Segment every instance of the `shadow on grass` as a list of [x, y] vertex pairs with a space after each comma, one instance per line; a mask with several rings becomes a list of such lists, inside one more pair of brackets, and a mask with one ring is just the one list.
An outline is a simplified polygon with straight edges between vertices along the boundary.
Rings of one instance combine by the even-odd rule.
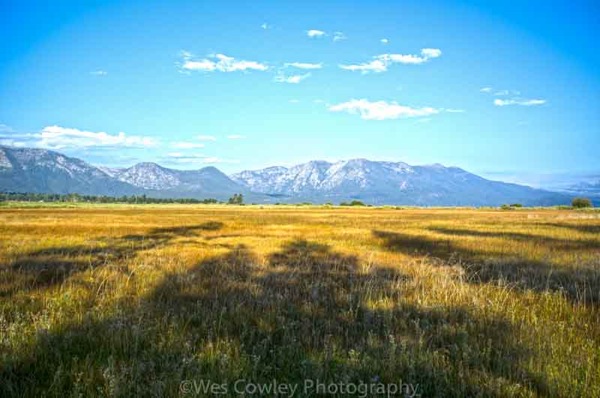
[[59, 285], [73, 275], [91, 269], [103, 266], [124, 264], [124, 260], [134, 257], [138, 252], [151, 249], [168, 244], [173, 240], [180, 237], [196, 236], [200, 231], [215, 231], [221, 229], [223, 224], [219, 222], [211, 221], [197, 225], [162, 228], [155, 228], [144, 234], [128, 235], [118, 238], [105, 238], [92, 242], [88, 245], [81, 245], [47, 248], [22, 254], [11, 263], [6, 265], [0, 265], [0, 297], [10, 296], [20, 291], [27, 291]]
[[580, 232], [598, 234], [600, 234], [600, 225], [579, 224], [565, 223], [544, 223], [540, 225], [543, 225], [553, 227], [569, 229]]
[[[470, 283], [507, 283], [512, 287], [524, 290], [534, 290], [539, 292], [554, 291], [560, 292], [574, 304], [588, 304], [596, 306], [600, 303], [600, 270], [583, 266], [579, 268], [557, 267], [545, 262], [524, 258], [516, 254], [504, 257], [495, 252], [485, 250], [481, 245], [476, 248], [465, 248], [452, 239], [438, 239], [426, 236], [411, 235], [395, 232], [374, 230], [373, 235], [381, 241], [382, 246], [388, 250], [400, 252], [412, 256], [428, 256], [442, 260], [442, 263], [449, 265], [460, 265], [466, 272]], [[549, 238], [546, 240], [538, 236], [518, 233], [486, 232], [444, 228], [431, 228], [433, 231], [450, 236], [498, 237], [530, 241], [547, 244], [549, 248], [567, 250], [592, 249], [598, 247], [596, 242], [590, 241], [577, 242]]]
[[[119, 304], [115, 315], [105, 319], [87, 321], [49, 333], [40, 333], [35, 345], [30, 352], [15, 353], [16, 358], [0, 367], [1, 393], [28, 396], [54, 395], [179, 396], [179, 381], [189, 379], [225, 383], [244, 378], [256, 383], [285, 382], [302, 384], [305, 379], [339, 382], [415, 383], [421, 396], [506, 396], [510, 390], [547, 395], [547, 386], [544, 380], [528, 373], [521, 364], [527, 363], [528, 351], [515, 343], [513, 326], [507, 321], [486, 315], [475, 316], [465, 308], [426, 308], [402, 303], [402, 287], [408, 278], [392, 269], [374, 267], [362, 269], [356, 257], [334, 252], [328, 245], [295, 239], [260, 262], [248, 247], [240, 245], [223, 254], [206, 259], [186, 272], [169, 275], [141, 302], [136, 304], [127, 299]], [[305, 390], [296, 396], [309, 396]]]
[[537, 245], [541, 245], [553, 250], [579, 250], [596, 249], [600, 250], [600, 244], [597, 240], [581, 239], [574, 240], [570, 239], [562, 239], [519, 232], [499, 231], [487, 231], [460, 229], [440, 227], [430, 227], [429, 230], [442, 234], [453, 236], [466, 236], [473, 237], [494, 238], [509, 239], [517, 241], [533, 242]]

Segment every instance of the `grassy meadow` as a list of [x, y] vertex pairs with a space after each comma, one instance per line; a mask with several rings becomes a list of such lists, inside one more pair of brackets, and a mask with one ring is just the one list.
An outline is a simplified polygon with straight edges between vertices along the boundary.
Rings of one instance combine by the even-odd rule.
[[182, 380], [211, 380], [222, 384], [243, 378], [255, 382], [299, 382], [310, 379], [338, 382], [405, 382], [415, 384], [421, 397], [507, 396], [600, 397], [600, 212], [541, 209], [498, 210], [490, 209], [419, 209], [163, 205], [149, 205], [0, 207], [0, 397], [159, 396], [203, 395], [179, 390]]

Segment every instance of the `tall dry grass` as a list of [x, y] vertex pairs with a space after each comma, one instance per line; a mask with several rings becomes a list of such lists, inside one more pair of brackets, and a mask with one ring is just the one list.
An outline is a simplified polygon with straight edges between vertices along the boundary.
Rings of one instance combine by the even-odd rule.
[[421, 396], [600, 396], [600, 213], [527, 209], [511, 212], [459, 209], [346, 209], [334, 208], [191, 206], [90, 206], [70, 208], [7, 208], [0, 211], [0, 396], [178, 396], [180, 381], [188, 379], [227, 382], [242, 378], [256, 381], [300, 382], [304, 380], [408, 382], [418, 385]]

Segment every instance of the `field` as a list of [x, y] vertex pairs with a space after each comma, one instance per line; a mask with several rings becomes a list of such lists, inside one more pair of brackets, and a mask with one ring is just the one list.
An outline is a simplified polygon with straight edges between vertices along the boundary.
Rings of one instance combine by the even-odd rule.
[[[240, 378], [255, 383], [303, 383], [309, 379], [337, 383], [405, 383], [417, 387], [414, 396], [600, 396], [600, 212], [540, 209], [501, 210], [218, 206], [114, 206], [0, 207], [0, 396], [203, 396], [201, 380], [230, 385]], [[231, 387], [225, 395], [237, 395]], [[310, 395], [299, 390], [294, 396]]]

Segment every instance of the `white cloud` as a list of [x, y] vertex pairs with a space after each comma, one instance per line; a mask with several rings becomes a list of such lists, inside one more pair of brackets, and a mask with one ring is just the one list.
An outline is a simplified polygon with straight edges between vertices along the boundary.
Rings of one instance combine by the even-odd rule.
[[431, 48], [425, 48], [421, 50], [421, 54], [425, 59], [426, 60], [432, 58], [437, 58], [441, 56], [443, 52], [439, 49]]
[[424, 117], [439, 113], [440, 110], [429, 107], [417, 108], [401, 105], [395, 102], [378, 101], [372, 102], [365, 99], [353, 99], [353, 100], [328, 107], [329, 111], [336, 112], [345, 112], [351, 114], [358, 114], [363, 120], [381, 120], [414, 117]]
[[367, 63], [348, 65], [338, 65], [342, 69], [352, 71], [359, 71], [364, 74], [370, 72], [374, 72], [378, 73], [387, 71], [388, 63], [383, 61], [379, 59], [376, 59]]
[[490, 87], [485, 87], [479, 90], [482, 92], [492, 94], [493, 96], [497, 96], [504, 97], [510, 96], [513, 98], [502, 99], [498, 98], [494, 99], [493, 104], [500, 107], [505, 106], [515, 105], [526, 106], [533, 106], [542, 105], [546, 103], [547, 101], [543, 99], [526, 99], [518, 97], [521, 93], [516, 90], [500, 90], [493, 92], [493, 89]]
[[321, 69], [322, 67], [322, 63], [309, 63], [297, 62], [293, 62], [291, 63], [285, 63], [284, 66], [288, 67], [292, 67], [300, 69]]
[[465, 113], [466, 111], [462, 109], [446, 108], [443, 109], [444, 112], [453, 113]]
[[177, 164], [186, 164], [190, 165], [197, 164], [204, 164], [227, 163], [239, 163], [239, 160], [231, 159], [224, 159], [213, 156], [199, 155], [193, 155], [185, 154], [178, 152], [172, 152], [167, 154], [166, 161], [170, 163]]
[[171, 147], [179, 149], [192, 149], [203, 148], [206, 146], [205, 145], [201, 143], [187, 142], [183, 141], [185, 142], [175, 142], [171, 143]]
[[511, 95], [516, 96], [520, 95], [520, 92], [515, 90], [501, 90], [494, 93], [495, 96], [506, 96]]
[[311, 29], [306, 32], [308, 37], [313, 38], [318, 38], [326, 35], [326, 32], [319, 30], [315, 29]]
[[296, 84], [300, 83], [303, 80], [311, 76], [311, 73], [305, 73], [307, 74], [298, 75], [294, 75], [286, 76], [282, 74], [278, 74], [274, 79], [275, 82], [283, 83]]
[[236, 164], [240, 162], [239, 160], [233, 159], [224, 159], [216, 157], [208, 157], [204, 159], [204, 163], [209, 164], [215, 164], [219, 163], [224, 164], [222, 163]]
[[343, 32], [334, 32], [333, 38], [333, 42], [337, 42], [339, 41], [346, 40], [347, 38], [344, 34]]
[[25, 147], [28, 146], [24, 143], [23, 142], [10, 139], [0, 138], [0, 145], [16, 147]]
[[98, 76], [105, 76], [109, 73], [107, 71], [103, 70], [97, 70], [90, 72], [91, 75]]
[[196, 138], [201, 141], [215, 141], [217, 140], [216, 137], [208, 135], [200, 135], [196, 136]]
[[383, 54], [373, 57], [372, 61], [366, 63], [346, 65], [338, 65], [341, 69], [353, 71], [359, 71], [364, 74], [371, 72], [383, 72], [387, 71], [389, 66], [396, 63], [405, 64], [422, 64], [432, 59], [440, 57], [442, 53], [441, 50], [432, 48], [425, 48], [421, 50], [420, 55], [406, 54]]
[[123, 132], [113, 135], [103, 132], [96, 132], [84, 131], [73, 128], [66, 128], [58, 126], [49, 126], [44, 128], [41, 132], [35, 135], [37, 138], [36, 146], [56, 149], [67, 148], [98, 147], [151, 147], [157, 144], [156, 140], [150, 137], [138, 136], [128, 136]]
[[261, 26], [262, 29], [266, 30], [270, 28], [270, 27], [267, 23], [263, 23]]
[[491, 94], [495, 96], [507, 96], [511, 95], [513, 96], [517, 96], [521, 94], [519, 91], [515, 90], [506, 90], [508, 89], [493, 91], [495, 90], [491, 87], [484, 87], [480, 89], [480, 92], [487, 93]]
[[183, 71], [200, 71], [211, 72], [215, 71], [226, 72], [231, 72], [251, 70], [264, 71], [268, 70], [268, 65], [255, 61], [237, 60], [233, 57], [230, 57], [223, 54], [217, 54], [204, 59], [194, 60], [192, 54], [186, 51], [182, 51], [181, 54], [183, 62], [180, 66]]
[[406, 54], [384, 54], [379, 56], [379, 58], [387, 61], [392, 63], [411, 64], [421, 64], [427, 62], [428, 60], [440, 57], [442, 53], [440, 49], [427, 48], [421, 49], [420, 55]]
[[501, 99], [495, 99], [493, 103], [496, 106], [506, 106], [513, 105], [530, 106], [543, 105], [548, 101], [541, 99], [521, 99], [515, 98], [513, 99], [509, 99], [505, 100]]
[[388, 44], [389, 42], [390, 41], [386, 38], [383, 38], [379, 41], [383, 44]]
[[9, 126], [4, 124], [0, 124], [0, 145], [6, 145], [15, 147], [19, 147], [36, 146], [36, 143], [39, 139], [39, 134], [25, 133], [17, 133], [13, 128]]
[[171, 152], [167, 154], [167, 155], [172, 158], [183, 159], [203, 159], [207, 156], [201, 155], [190, 154], [186, 154], [179, 152]]
[[41, 131], [34, 133], [18, 133], [4, 125], [0, 125], [3, 129], [0, 133], [0, 142], [6, 145], [25, 147], [34, 147], [52, 149], [79, 148], [125, 147], [136, 148], [154, 147], [159, 143], [154, 138], [142, 136], [129, 136], [122, 132], [113, 135], [105, 132], [97, 132], [85, 131], [73, 128], [67, 128], [56, 125], [44, 127]]
[[228, 135], [227, 138], [231, 140], [237, 140], [246, 138], [245, 136], [241, 135], [234, 134], [232, 135]]

